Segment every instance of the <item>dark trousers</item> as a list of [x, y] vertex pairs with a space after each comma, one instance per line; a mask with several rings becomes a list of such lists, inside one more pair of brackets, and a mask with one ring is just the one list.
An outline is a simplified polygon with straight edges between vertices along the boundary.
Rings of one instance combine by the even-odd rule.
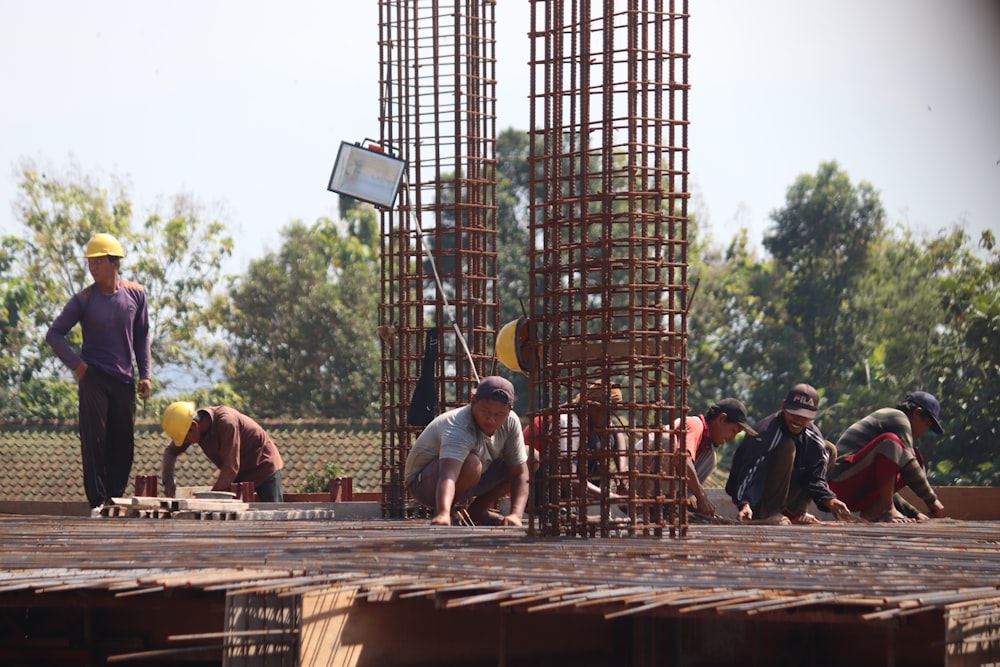
[[[759, 508], [752, 508], [755, 518], [765, 518], [781, 512], [792, 517], [799, 516], [806, 512], [811, 499], [807, 490], [802, 487], [793, 473], [797, 450], [795, 441], [789, 437], [784, 437], [771, 453]], [[827, 474], [829, 472], [836, 458], [836, 446], [826, 440], [824, 444], [828, 451]]]
[[255, 493], [259, 502], [283, 502], [283, 486], [281, 474], [281, 470], [278, 470], [270, 477], [258, 485], [255, 485]]
[[92, 508], [100, 506], [114, 497], [122, 497], [129, 483], [134, 455], [134, 430], [136, 406], [135, 384], [121, 382], [90, 365], [79, 387], [79, 427], [84, 485], [88, 501]]

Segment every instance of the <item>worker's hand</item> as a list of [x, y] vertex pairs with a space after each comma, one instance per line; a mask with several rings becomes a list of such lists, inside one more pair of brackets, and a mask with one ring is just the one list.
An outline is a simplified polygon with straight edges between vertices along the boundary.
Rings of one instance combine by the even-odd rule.
[[834, 499], [827, 501], [827, 506], [831, 514], [839, 521], [845, 521], [851, 519], [851, 510], [842, 500], [835, 498]]
[[137, 392], [140, 399], [144, 400], [150, 397], [152, 392], [152, 385], [150, 379], [141, 379], [138, 384]]
[[753, 514], [752, 510], [748, 504], [743, 504], [740, 508], [737, 514], [737, 520], [742, 522], [745, 521], [749, 521], [753, 519]]
[[928, 505], [928, 514], [932, 517], [936, 518], [940, 518], [944, 516], [944, 507], [940, 500], [935, 500], [934, 503]]
[[451, 526], [451, 518], [449, 510], [444, 510], [446, 511], [436, 513], [431, 519], [430, 522], [431, 525], [436, 525]]
[[696, 512], [710, 516], [714, 516], [716, 512], [716, 506], [708, 500], [707, 495], [703, 495], [699, 498], [696, 498]]
[[504, 516], [502, 520], [501, 525], [506, 526], [514, 526], [518, 527], [522, 526], [522, 522], [521, 517], [517, 516], [513, 514], [509, 514]]
[[88, 364], [82, 360], [79, 365], [74, 369], [74, 373], [79, 381], [82, 381], [84, 378], [88, 368]]
[[164, 492], [166, 497], [170, 498], [174, 498], [176, 493], [176, 482], [173, 480], [164, 480]]

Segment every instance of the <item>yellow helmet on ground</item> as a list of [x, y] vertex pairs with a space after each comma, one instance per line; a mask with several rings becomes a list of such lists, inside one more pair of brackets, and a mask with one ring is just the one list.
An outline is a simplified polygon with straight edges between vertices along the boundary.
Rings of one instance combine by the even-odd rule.
[[164, 411], [161, 422], [164, 431], [173, 441], [179, 447], [183, 445], [196, 413], [195, 404], [191, 402], [176, 402], [169, 405]]
[[119, 241], [112, 235], [104, 233], [98, 233], [88, 242], [84, 256], [88, 258], [104, 256], [124, 257], [124, 253], [123, 248]]

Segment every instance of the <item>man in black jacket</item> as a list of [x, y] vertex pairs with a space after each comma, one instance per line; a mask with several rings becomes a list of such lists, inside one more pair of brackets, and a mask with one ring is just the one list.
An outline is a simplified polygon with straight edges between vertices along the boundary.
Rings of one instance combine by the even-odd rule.
[[745, 436], [734, 455], [726, 490], [738, 508], [737, 518], [741, 521], [760, 520], [785, 524], [801, 524], [818, 523], [818, 519], [806, 511], [810, 498], [822, 509], [831, 512], [838, 519], [850, 519], [850, 508], [831, 491], [826, 479], [827, 472], [836, 457], [836, 448], [825, 440], [821, 432], [813, 422], [818, 410], [819, 395], [812, 386], [802, 383], [794, 386], [787, 395], [780, 410], [764, 418], [754, 426], [757, 436]]

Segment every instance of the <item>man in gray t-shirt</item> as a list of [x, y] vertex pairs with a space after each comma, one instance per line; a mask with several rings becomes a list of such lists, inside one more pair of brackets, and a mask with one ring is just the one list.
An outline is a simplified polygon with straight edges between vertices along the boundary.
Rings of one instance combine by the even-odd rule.
[[[526, 452], [519, 419], [512, 409], [514, 402], [514, 389], [510, 382], [498, 376], [488, 376], [481, 380], [471, 403], [438, 416], [424, 429], [409, 452], [405, 465], [404, 481], [408, 490], [418, 502], [434, 509], [431, 525], [450, 525], [452, 509], [455, 503], [474, 498], [467, 511], [476, 525], [505, 525], [520, 526], [527, 499], [529, 477]], [[510, 514], [503, 516], [490, 511], [496, 501], [509, 492], [511, 496]]]

